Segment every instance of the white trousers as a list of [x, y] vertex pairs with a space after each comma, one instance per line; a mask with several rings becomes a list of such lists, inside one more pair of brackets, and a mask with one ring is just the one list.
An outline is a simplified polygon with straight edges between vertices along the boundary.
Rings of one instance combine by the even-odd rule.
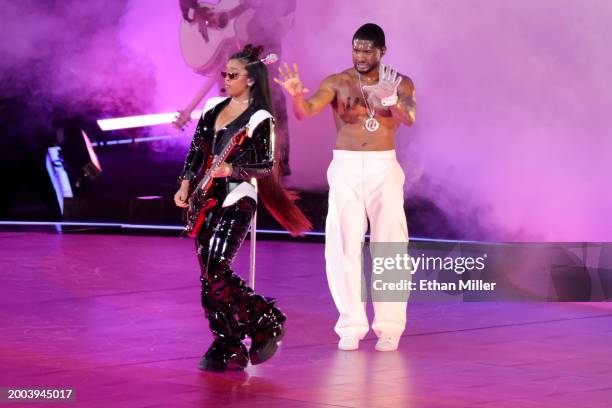
[[[365, 306], [361, 296], [361, 253], [369, 218], [370, 224], [370, 242], [408, 242], [408, 232], [404, 208], [403, 187], [405, 176], [396, 158], [395, 150], [381, 151], [359, 151], [333, 150], [333, 159], [327, 171], [327, 177], [329, 185], [329, 207], [326, 222], [326, 240], [325, 251], [327, 279], [333, 299], [340, 315], [334, 329], [339, 336], [352, 335], [362, 340], [369, 329]], [[378, 337], [399, 337], [404, 330], [406, 322], [406, 302], [373, 302], [375, 316], [371, 327]]]

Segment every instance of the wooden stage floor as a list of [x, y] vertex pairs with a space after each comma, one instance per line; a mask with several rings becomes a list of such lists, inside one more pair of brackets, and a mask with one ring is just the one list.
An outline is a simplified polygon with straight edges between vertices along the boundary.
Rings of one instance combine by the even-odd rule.
[[[0, 233], [0, 365], [0, 388], [73, 388], [77, 401], [57, 406], [109, 407], [410, 407], [612, 407], [612, 305], [608, 303], [456, 303], [412, 302], [408, 308], [408, 326], [397, 353], [374, 352], [375, 339], [371, 331], [358, 352], [337, 351], [333, 327], [337, 315], [326, 285], [322, 243], [258, 241], [257, 292], [275, 298], [288, 317], [287, 334], [277, 355], [265, 364], [247, 368], [246, 372], [217, 374], [198, 371], [197, 364], [211, 339], [199, 302], [198, 270], [191, 240], [165, 237], [83, 234]], [[247, 271], [248, 257], [246, 246], [235, 263], [236, 271]], [[35, 403], [35, 407], [54, 405]]]

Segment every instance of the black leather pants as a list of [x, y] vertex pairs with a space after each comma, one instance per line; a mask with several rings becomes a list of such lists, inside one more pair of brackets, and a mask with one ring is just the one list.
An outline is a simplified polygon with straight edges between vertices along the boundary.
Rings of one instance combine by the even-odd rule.
[[264, 341], [282, 331], [282, 327], [285, 317], [274, 305], [274, 301], [255, 294], [238, 275], [231, 270], [231, 264], [246, 236], [251, 219], [256, 209], [256, 203], [251, 197], [243, 197], [234, 204], [224, 208], [219, 205], [208, 214], [207, 221], [196, 240], [197, 252], [201, 270], [201, 298], [203, 307], [215, 339], [202, 362], [207, 366], [202, 368], [218, 371], [243, 368], [248, 364], [249, 355], [242, 341], [248, 334], [253, 340], [251, 349], [258, 346], [257, 341]]

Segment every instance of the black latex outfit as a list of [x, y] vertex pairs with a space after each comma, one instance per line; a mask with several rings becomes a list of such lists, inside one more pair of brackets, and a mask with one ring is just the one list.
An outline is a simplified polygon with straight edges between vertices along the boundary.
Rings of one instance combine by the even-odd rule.
[[[252, 137], [248, 138], [232, 152], [226, 161], [233, 166], [233, 174], [228, 178], [214, 178], [213, 193], [219, 203], [207, 214], [206, 222], [196, 240], [197, 254], [201, 269], [201, 301], [215, 339], [200, 363], [200, 368], [215, 371], [244, 368], [249, 360], [254, 364], [262, 363], [273, 355], [282, 336], [285, 317], [273, 304], [273, 300], [255, 294], [231, 268], [232, 262], [246, 236], [252, 217], [256, 209], [256, 202], [252, 197], [245, 195], [229, 206], [222, 207], [224, 201], [233, 186], [253, 178], [262, 178], [271, 174], [274, 161], [273, 125], [270, 117], [264, 120], [255, 128]], [[184, 166], [180, 179], [192, 179], [212, 150], [217, 155], [236, 131], [246, 124], [255, 112], [254, 108], [249, 108], [226, 127], [215, 133], [214, 128], [217, 115], [232, 100], [228, 98], [206, 112], [199, 121]], [[248, 352], [242, 341], [248, 335], [251, 339], [251, 347]]]

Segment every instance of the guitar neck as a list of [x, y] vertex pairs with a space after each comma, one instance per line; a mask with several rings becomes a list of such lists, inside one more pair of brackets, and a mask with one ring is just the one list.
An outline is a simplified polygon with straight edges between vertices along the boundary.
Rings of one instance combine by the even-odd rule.
[[240, 139], [246, 131], [246, 127], [242, 128], [234, 134], [221, 153], [215, 156], [209, 168], [207, 169], [205, 174], [201, 181], [199, 182], [197, 188], [199, 192], [202, 188], [212, 177], [213, 172], [225, 161], [235, 146], [240, 143]]

